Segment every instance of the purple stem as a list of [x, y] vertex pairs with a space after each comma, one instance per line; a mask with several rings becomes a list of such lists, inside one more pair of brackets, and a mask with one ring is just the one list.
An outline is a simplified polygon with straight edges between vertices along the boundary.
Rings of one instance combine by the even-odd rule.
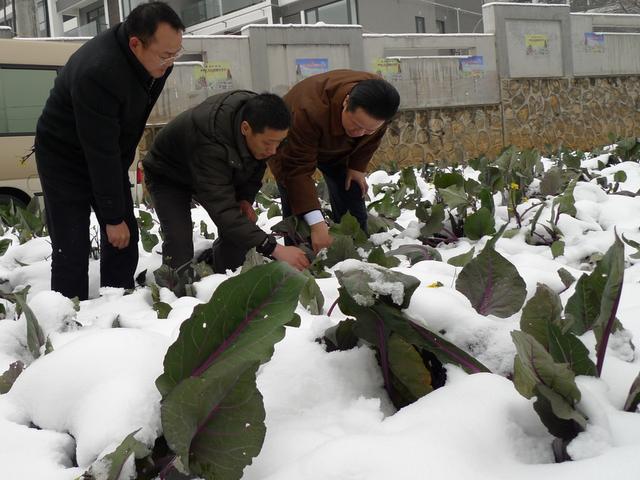
[[339, 299], [336, 299], [331, 306], [327, 314], [329, 316], [331, 316], [333, 310], [337, 304]]

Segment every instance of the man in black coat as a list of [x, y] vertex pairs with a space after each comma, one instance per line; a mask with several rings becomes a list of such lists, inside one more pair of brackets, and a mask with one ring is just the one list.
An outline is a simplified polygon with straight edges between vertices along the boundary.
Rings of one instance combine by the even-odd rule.
[[259, 253], [283, 261], [300, 270], [308, 267], [309, 263], [303, 251], [296, 247], [279, 245], [273, 236], [266, 233], [255, 224], [257, 217], [252, 205], [261, 186], [267, 158], [273, 155], [280, 144], [286, 137], [290, 123], [290, 114], [282, 99], [276, 95], [264, 93], [259, 95], [248, 91], [235, 91], [213, 96], [176, 117], [160, 131], [143, 162], [146, 183], [160, 221], [164, 239], [163, 247], [163, 262], [180, 272], [189, 267], [194, 255], [192, 234], [191, 203], [193, 197], [204, 207], [218, 228], [219, 237], [212, 247], [212, 264], [216, 272], [223, 273], [228, 269], [234, 269], [242, 264], [249, 249], [255, 246]]
[[184, 26], [177, 14], [163, 2], [152, 2], [137, 6], [124, 22], [113, 27], [89, 41], [73, 54], [58, 76], [37, 125], [35, 144], [36, 160], [44, 194], [47, 222], [52, 244], [52, 265], [51, 288], [69, 297], [88, 298], [88, 262], [90, 250], [90, 208], [94, 209], [101, 228], [101, 260], [100, 264], [101, 286], [133, 288], [138, 258], [138, 234], [127, 170], [131, 165], [148, 117], [172, 69], [173, 63], [182, 51], [182, 34]]

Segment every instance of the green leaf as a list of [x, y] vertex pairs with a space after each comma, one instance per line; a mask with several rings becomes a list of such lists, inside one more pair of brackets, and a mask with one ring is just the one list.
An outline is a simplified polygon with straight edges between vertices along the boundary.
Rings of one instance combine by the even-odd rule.
[[536, 400], [534, 403], [534, 408], [551, 434], [566, 441], [571, 440], [586, 428], [587, 420], [584, 415], [577, 411], [569, 401], [552, 389], [542, 384], [538, 384], [535, 388]]
[[147, 252], [151, 253], [153, 249], [159, 242], [158, 236], [149, 232], [148, 230], [140, 229], [140, 236], [143, 248]]
[[3, 373], [0, 377], [0, 394], [6, 394], [11, 388], [13, 384], [18, 377], [24, 369], [24, 365], [21, 361], [17, 361], [10, 364], [8, 370]]
[[535, 294], [526, 304], [522, 311], [520, 326], [522, 331], [529, 334], [535, 338], [545, 349], [549, 350], [549, 325], [552, 324], [558, 325], [561, 321], [562, 305], [559, 295], [544, 284], [538, 284]]
[[354, 319], [348, 318], [341, 321], [336, 325], [326, 330], [323, 339], [327, 347], [327, 352], [338, 350], [342, 351], [354, 348], [358, 343], [358, 336], [354, 333], [354, 329], [356, 322]]
[[150, 288], [151, 292], [151, 295], [153, 303], [160, 302], [160, 293], [159, 288], [157, 284], [151, 284], [149, 288]]
[[338, 263], [347, 259], [361, 259], [354, 245], [354, 242], [352, 238], [344, 235], [334, 235], [332, 244], [328, 248], [326, 254], [325, 266], [330, 268]]
[[281, 216], [282, 215], [280, 207], [278, 204], [274, 202], [269, 207], [267, 211], [267, 218], [269, 219], [273, 218], [277, 216]]
[[596, 367], [589, 357], [589, 351], [584, 345], [576, 336], [569, 332], [563, 332], [560, 326], [549, 322], [548, 329], [548, 333], [549, 351], [554, 360], [559, 363], [566, 363], [576, 375], [583, 375], [596, 376], [597, 372]]
[[169, 289], [178, 296], [184, 296], [185, 292], [185, 287], [184, 282], [176, 270], [163, 263], [163, 265], [153, 272], [154, 278], [158, 287], [164, 287]]
[[459, 172], [450, 172], [437, 171], [434, 177], [433, 184], [438, 189], [445, 189], [452, 186], [463, 187], [464, 185], [464, 179], [463, 175]]
[[529, 376], [519, 356], [517, 354], [514, 358], [513, 379], [514, 386], [521, 395], [528, 399], [532, 398], [535, 394], [535, 387], [537, 383], [537, 379], [533, 376]]
[[138, 429], [127, 436], [123, 441], [112, 453], [108, 454], [94, 462], [91, 466], [79, 479], [86, 480], [119, 480], [123, 467], [130, 456], [133, 455], [137, 458], [142, 458], [150, 453], [148, 448], [133, 436], [140, 430]]
[[358, 221], [351, 213], [347, 212], [342, 218], [340, 222], [331, 226], [330, 231], [332, 235], [343, 235], [352, 238], [354, 246], [363, 246], [367, 244], [367, 235], [360, 227]]
[[171, 305], [168, 304], [164, 302], [155, 302], [152, 307], [155, 312], [157, 313], [158, 319], [164, 319], [168, 318], [168, 316], [172, 309]]
[[621, 170], [614, 173], [614, 181], [617, 182], [626, 182], [627, 178], [627, 175], [625, 171]]
[[406, 403], [412, 403], [432, 391], [431, 378], [430, 371], [427, 369], [421, 356], [412, 345], [403, 339], [400, 335], [392, 334], [389, 339], [388, 344], [388, 354], [390, 370], [397, 379], [405, 388], [411, 396]]
[[486, 209], [490, 212], [492, 216], [495, 215], [495, 205], [492, 193], [489, 188], [483, 188], [479, 193], [478, 197], [481, 203], [481, 207]]
[[208, 230], [207, 224], [202, 220], [201, 219], [200, 226], [200, 234], [205, 238], [210, 240], [214, 240], [215, 238], [215, 233], [209, 233]]
[[28, 288], [20, 292], [13, 293], [16, 302], [19, 306], [21, 311], [25, 314], [27, 325], [27, 341], [28, 347], [34, 359], [40, 357], [40, 348], [44, 345], [46, 340], [44, 334], [34, 313], [27, 304], [26, 299], [28, 292]]
[[262, 254], [258, 253], [255, 247], [249, 250], [245, 256], [245, 260], [241, 268], [241, 273], [245, 273], [255, 267], [266, 264], [267, 262], [265, 258]]
[[163, 396], [185, 378], [200, 376], [214, 363], [234, 365], [240, 362], [264, 362], [270, 358], [275, 344], [283, 338], [285, 332], [284, 325], [291, 320], [306, 278], [283, 262], [272, 262], [226, 280], [215, 291], [209, 302], [196, 306], [190, 318], [181, 324], [179, 338], [168, 350], [164, 360], [164, 372], [155, 382]]
[[628, 412], [636, 412], [640, 403], [640, 373], [631, 385], [629, 393], [626, 401], [624, 406], [624, 410]]
[[161, 410], [163, 431], [168, 444], [180, 459], [183, 466], [191, 473], [208, 479], [225, 480], [237, 480], [241, 478], [243, 470], [261, 450], [266, 430], [264, 423], [265, 413], [261, 395], [256, 386], [256, 373], [260, 362], [240, 362], [233, 365], [214, 364], [205, 376], [184, 379], [163, 400]]
[[432, 206], [430, 216], [424, 220], [422, 220], [425, 225], [421, 229], [421, 236], [427, 238], [433, 235], [442, 231], [444, 223], [445, 217], [445, 204], [439, 203]]
[[575, 199], [573, 193], [576, 185], [576, 181], [574, 178], [569, 184], [565, 190], [562, 194], [558, 196], [553, 200], [553, 204], [558, 206], [560, 214], [567, 214], [573, 217], [575, 217], [577, 213], [575, 206]]
[[524, 281], [513, 264], [493, 249], [493, 242], [490, 240], [479, 255], [469, 262], [462, 270], [456, 282], [456, 289], [465, 295], [470, 301], [474, 309], [482, 315], [495, 315], [502, 318], [507, 318], [521, 309], [526, 297], [526, 287]]
[[571, 325], [571, 331], [577, 335], [581, 335], [593, 328], [597, 342], [599, 372], [603, 361], [609, 335], [612, 331], [621, 292], [624, 273], [624, 246], [617, 236], [614, 244], [597, 264], [590, 276], [585, 274], [577, 281], [574, 294], [568, 299], [565, 309], [565, 314]]
[[544, 385], [553, 390], [564, 398], [568, 402], [573, 405], [580, 401], [581, 395], [579, 390], [575, 382], [575, 375], [566, 364], [556, 363], [552, 357], [534, 337], [524, 332], [516, 331], [512, 331], [511, 335], [517, 350], [517, 355], [521, 363], [522, 368], [519, 373], [526, 377], [531, 382], [525, 382]]
[[442, 196], [444, 203], [451, 209], [459, 207], [468, 205], [469, 201], [466, 193], [463, 187], [457, 185], [453, 185], [442, 189], [438, 189], [438, 193]]
[[388, 252], [388, 255], [403, 255], [408, 258], [412, 266], [421, 261], [426, 260], [442, 261], [442, 258], [437, 249], [427, 245], [407, 244], [399, 246], [398, 248]]
[[274, 233], [286, 236], [293, 241], [294, 245], [297, 245], [305, 243], [310, 243], [310, 238], [311, 232], [307, 222], [297, 216], [288, 216], [270, 228], [273, 233]]
[[301, 317], [296, 313], [294, 313], [291, 320], [284, 325], [290, 327], [295, 328], [299, 328], [301, 325]]
[[314, 277], [309, 272], [305, 271], [304, 274], [307, 278], [306, 282], [300, 293], [300, 303], [313, 315], [321, 315], [324, 304], [324, 297]]
[[48, 335], [45, 344], [45, 352], [44, 354], [46, 355], [53, 352], [54, 350], [54, 348], [49, 336]]
[[473, 258], [475, 253], [475, 247], [472, 247], [469, 251], [463, 254], [458, 255], [449, 259], [447, 263], [453, 266], [459, 267], [461, 268], [468, 264]]
[[401, 214], [401, 209], [394, 200], [393, 196], [388, 191], [384, 197], [380, 200], [371, 203], [368, 208], [374, 208], [379, 216], [394, 220], [398, 218]]
[[400, 175], [400, 183], [410, 189], [414, 191], [418, 191], [417, 181], [414, 169], [414, 167], [406, 167], [401, 170]]
[[151, 214], [148, 212], [139, 209], [137, 221], [141, 231], [147, 231], [154, 227], [154, 222]]
[[562, 282], [565, 287], [565, 288], [569, 288], [575, 281], [576, 280], [573, 276], [569, 271], [562, 267], [557, 272], [560, 277]]
[[564, 254], [565, 243], [560, 240], [556, 240], [558, 241], [553, 242], [551, 246], [551, 252], [554, 259], [560, 256], [563, 256]]
[[12, 240], [10, 239], [3, 239], [1, 240], [0, 241], [0, 256], [4, 255], [8, 249], [11, 244], [12, 244]]
[[391, 268], [396, 267], [400, 264], [400, 260], [391, 255], [386, 255], [384, 251], [380, 246], [375, 246], [371, 251], [367, 259], [368, 263], [376, 264], [386, 268]]
[[336, 272], [336, 277], [348, 295], [352, 297], [359, 304], [365, 306], [373, 305], [378, 300], [403, 309], [408, 307], [413, 293], [421, 283], [417, 278], [377, 266], [363, 263], [363, 268]]
[[464, 234], [471, 240], [478, 240], [484, 236], [495, 233], [495, 219], [488, 208], [481, 207], [478, 211], [467, 217], [463, 227]]
[[553, 196], [557, 195], [560, 191], [563, 185], [563, 179], [562, 172], [558, 167], [553, 167], [547, 171], [541, 181], [540, 186], [540, 191], [542, 195], [547, 196], [553, 195]]

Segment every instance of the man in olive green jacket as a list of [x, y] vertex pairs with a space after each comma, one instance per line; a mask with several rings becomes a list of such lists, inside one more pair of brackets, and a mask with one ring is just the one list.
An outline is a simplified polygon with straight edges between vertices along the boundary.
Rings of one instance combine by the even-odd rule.
[[257, 217], [252, 207], [266, 167], [266, 159], [273, 155], [280, 144], [286, 137], [290, 123], [290, 113], [281, 98], [272, 94], [258, 94], [248, 91], [235, 91], [210, 97], [199, 105], [180, 114], [160, 131], [143, 162], [146, 183], [158, 215], [164, 237], [162, 261], [178, 271], [188, 267], [194, 256], [192, 237], [191, 203], [194, 198], [204, 207], [218, 228], [218, 238], [212, 247], [212, 263], [215, 272], [223, 273], [228, 269], [234, 269], [242, 264], [249, 249], [255, 247], [260, 254], [284, 261], [300, 271], [308, 266], [308, 260], [302, 250], [277, 244], [275, 238], [262, 230], [255, 224]]

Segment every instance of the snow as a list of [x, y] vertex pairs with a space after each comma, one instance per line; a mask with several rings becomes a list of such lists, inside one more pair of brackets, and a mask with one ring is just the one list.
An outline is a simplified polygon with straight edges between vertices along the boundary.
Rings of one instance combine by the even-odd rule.
[[[372, 350], [365, 347], [327, 353], [316, 340], [345, 317], [338, 307], [326, 314], [339, 293], [335, 272], [363, 269], [372, 276], [371, 295], [389, 295], [400, 305], [405, 293], [401, 283], [381, 281], [377, 268], [353, 259], [335, 265], [332, 278], [316, 280], [325, 298], [324, 314], [312, 315], [299, 306], [300, 328], [287, 327], [286, 337], [276, 345], [272, 360], [260, 368], [257, 380], [265, 405], [267, 432], [262, 452], [244, 472], [245, 480], [412, 479], [427, 475], [448, 480], [481, 480], [559, 478], [567, 480], [598, 480], [604, 477], [636, 478], [640, 467], [640, 415], [621, 411], [630, 386], [640, 370], [640, 359], [629, 343], [640, 338], [640, 263], [628, 256], [636, 251], [627, 247], [625, 282], [617, 315], [626, 329], [611, 336], [601, 378], [577, 377], [582, 396], [579, 408], [589, 416], [588, 428], [568, 445], [573, 461], [555, 465], [551, 445], [552, 439], [533, 409], [533, 402], [520, 396], [509, 379], [516, 350], [509, 333], [519, 327], [520, 313], [506, 319], [479, 315], [455, 286], [461, 269], [445, 262], [474, 248], [477, 255], [488, 240], [462, 240], [437, 247], [444, 261], [423, 261], [411, 266], [406, 260], [394, 270], [421, 280], [404, 314], [417, 323], [436, 331], [489, 367], [493, 374], [468, 375], [458, 368], [447, 364], [447, 384], [397, 412], [384, 391], [381, 371]], [[140, 287], [131, 293], [98, 287], [99, 260], [90, 260], [90, 300], [82, 301], [76, 313], [72, 302], [49, 289], [50, 245], [47, 238], [37, 238], [20, 245], [15, 235], [4, 234], [14, 242], [0, 261], [0, 279], [4, 293], [30, 285], [28, 302], [54, 347], [52, 352], [34, 360], [26, 348], [26, 323], [24, 315], [16, 319], [13, 304], [3, 300], [8, 317], [0, 322], [0, 374], [18, 359], [28, 366], [8, 393], [0, 396], [0, 478], [11, 480], [34, 479], [71, 480], [82, 474], [93, 461], [112, 451], [130, 433], [140, 429], [135, 438], [150, 446], [160, 433], [160, 395], [153, 382], [163, 370], [163, 356], [194, 307], [208, 300], [220, 284], [236, 273], [210, 275], [194, 285], [195, 297], [177, 298], [170, 290], [160, 288], [160, 300], [172, 306], [167, 319], [158, 319], [149, 287]], [[547, 247], [526, 244], [524, 232], [497, 241], [495, 249], [515, 265], [525, 282], [529, 299], [540, 282], [546, 284], [566, 302], [575, 287], [565, 290], [557, 270], [564, 268], [577, 278], [593, 268], [593, 255], [602, 255], [612, 244], [615, 232], [640, 242], [640, 198], [607, 194], [595, 183], [579, 182], [574, 191], [578, 218], [559, 217], [566, 247], [564, 255], [554, 259]], [[419, 224], [413, 212], [405, 211], [397, 221], [405, 230], [372, 235], [372, 242], [387, 249], [418, 242]], [[628, 175], [620, 190], [635, 191], [640, 188], [640, 170], [635, 162], [607, 166], [601, 173], [612, 182], [615, 172], [622, 170]], [[207, 249], [212, 243], [199, 235], [201, 219], [212, 233], [217, 230], [202, 208], [193, 209], [195, 251]], [[161, 262], [158, 246], [151, 254], [140, 248], [139, 273], [145, 270], [148, 283]], [[372, 201], [374, 185], [398, 181], [400, 175], [377, 171], [368, 176]], [[434, 200], [434, 187], [417, 178], [422, 199]], [[590, 331], [581, 337], [594, 359], [595, 337]], [[264, 229], [280, 220], [261, 214], [257, 223]], [[496, 224], [508, 220], [506, 208], [497, 203]], [[535, 209], [524, 217], [523, 230], [529, 230]], [[585, 168], [598, 168], [593, 159], [582, 162]], [[547, 208], [538, 222], [547, 222], [551, 213]], [[472, 179], [474, 172], [467, 168], [464, 175]], [[599, 159], [608, 165], [609, 153]]]

